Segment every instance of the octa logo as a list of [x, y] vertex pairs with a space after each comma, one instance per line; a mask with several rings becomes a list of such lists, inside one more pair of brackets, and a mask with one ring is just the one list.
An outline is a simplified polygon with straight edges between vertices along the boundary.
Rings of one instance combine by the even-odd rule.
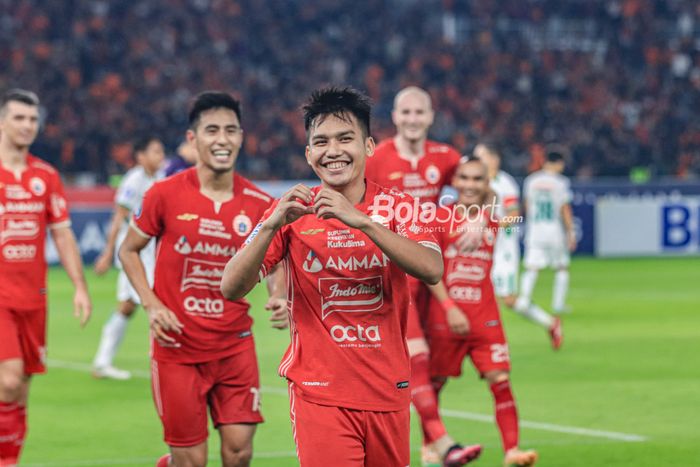
[[198, 299], [189, 295], [184, 301], [184, 307], [187, 312], [193, 312], [219, 314], [223, 313], [224, 307], [224, 303], [222, 299], [214, 299], [208, 298]]
[[377, 342], [381, 340], [378, 326], [374, 325], [374, 326], [363, 327], [362, 325], [352, 326], [347, 326], [335, 325], [330, 330], [331, 337], [337, 342], [347, 342], [345, 341], [353, 342], [359, 340], [363, 342]]

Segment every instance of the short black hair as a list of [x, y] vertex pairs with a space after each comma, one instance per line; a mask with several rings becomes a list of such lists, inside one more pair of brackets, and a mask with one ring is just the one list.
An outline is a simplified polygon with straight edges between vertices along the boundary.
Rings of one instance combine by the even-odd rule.
[[138, 138], [134, 141], [133, 145], [133, 149], [134, 153], [144, 152], [153, 141], [160, 142], [160, 138], [154, 135], [146, 135]]
[[551, 144], [546, 149], [546, 161], [555, 163], [566, 160], [568, 156], [568, 152], [567, 148], [559, 144]]
[[202, 113], [209, 110], [222, 108], [232, 110], [236, 115], [240, 124], [242, 124], [240, 102], [228, 93], [221, 91], [206, 91], [197, 95], [190, 109], [188, 118], [190, 129], [194, 129], [198, 124]]
[[14, 88], [9, 90], [5, 92], [0, 103], [0, 109], [4, 109], [7, 104], [12, 101], [16, 102], [20, 102], [32, 106], [39, 106], [40, 102], [38, 96], [34, 92], [18, 88]]
[[[370, 136], [371, 101], [368, 96], [360, 91], [349, 86], [345, 87], [340, 87], [330, 86], [313, 91], [306, 103], [302, 108], [304, 117], [304, 125], [308, 136], [310, 135], [309, 131], [311, 127], [319, 123], [329, 115], [332, 115], [344, 120], [348, 120], [349, 115], [355, 116], [365, 137]], [[321, 121], [317, 121], [320, 116]]]
[[481, 145], [485, 147], [489, 153], [490, 153], [501, 159], [503, 154], [501, 145], [493, 140], [485, 140], [483, 141], [479, 141], [476, 145]]

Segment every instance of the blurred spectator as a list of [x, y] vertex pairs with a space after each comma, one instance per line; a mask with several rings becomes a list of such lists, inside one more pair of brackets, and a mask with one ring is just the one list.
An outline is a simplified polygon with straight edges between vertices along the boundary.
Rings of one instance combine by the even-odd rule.
[[187, 100], [204, 89], [224, 89], [237, 91], [246, 109], [246, 147], [239, 163], [242, 172], [254, 178], [292, 178], [312, 176], [303, 156], [304, 132], [296, 115], [300, 97], [323, 83], [347, 83], [366, 90], [376, 100], [375, 137], [390, 135], [391, 99], [398, 89], [413, 83], [431, 91], [437, 114], [432, 136], [465, 150], [484, 136], [503, 143], [505, 169], [521, 175], [537, 165], [539, 147], [551, 140], [566, 141], [572, 149], [571, 173], [575, 176], [627, 176], [631, 167], [648, 167], [653, 175], [699, 176], [700, 170], [700, 10], [696, 0], [365, 0], [357, 3], [340, 0], [236, 0], [155, 0], [147, 2], [0, 0], [0, 89], [21, 86], [42, 94], [47, 122], [36, 150], [64, 171], [91, 171], [103, 182], [111, 173], [124, 170], [118, 157], [133, 134], [144, 129], [161, 136], [172, 149], [185, 133]]

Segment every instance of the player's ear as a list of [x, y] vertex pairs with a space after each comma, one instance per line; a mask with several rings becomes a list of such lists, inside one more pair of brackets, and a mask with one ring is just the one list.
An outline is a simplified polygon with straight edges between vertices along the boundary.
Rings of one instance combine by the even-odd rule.
[[365, 140], [365, 145], [366, 155], [371, 158], [374, 154], [375, 149], [376, 145], [374, 139], [370, 136], [368, 136]]
[[192, 143], [195, 139], [195, 133], [192, 129], [188, 129], [186, 133], [186, 138], [189, 143]]
[[305, 156], [307, 163], [307, 164], [311, 166], [310, 153], [310, 146], [307, 145], [305, 148]]

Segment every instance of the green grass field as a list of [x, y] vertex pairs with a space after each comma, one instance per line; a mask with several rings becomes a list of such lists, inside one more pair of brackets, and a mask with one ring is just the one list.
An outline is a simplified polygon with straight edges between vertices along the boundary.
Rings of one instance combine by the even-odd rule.
[[[544, 332], [509, 312], [504, 315], [513, 361], [513, 385], [522, 421], [521, 446], [539, 450], [541, 466], [648, 466], [700, 466], [700, 295], [698, 258], [616, 260], [576, 259], [572, 265], [570, 301], [575, 313], [564, 317], [565, 345], [558, 354], [551, 351]], [[167, 448], [162, 440], [160, 424], [153, 405], [148, 378], [147, 321], [141, 311], [133, 319], [116, 364], [137, 373], [129, 382], [94, 380], [88, 372], [102, 326], [113, 308], [116, 272], [101, 278], [88, 276], [95, 307], [92, 323], [82, 331], [71, 315], [71, 286], [62, 269], [50, 270], [49, 373], [34, 379], [29, 406], [29, 433], [21, 466], [151, 466]], [[276, 375], [276, 366], [289, 338], [287, 332], [269, 329], [262, 307], [264, 292], [258, 288], [251, 297], [263, 389], [263, 411], [266, 421], [256, 433], [253, 466], [296, 466], [288, 412], [285, 382]], [[449, 412], [445, 419], [449, 431], [459, 440], [483, 443], [486, 451], [475, 465], [500, 466], [502, 454], [496, 428], [490, 420], [492, 406], [489, 391], [467, 364], [462, 378], [448, 384], [440, 405]], [[549, 305], [552, 275], [543, 273], [538, 284], [535, 300]], [[218, 465], [218, 435], [213, 431], [210, 440], [210, 465]], [[415, 416], [413, 423], [413, 465], [420, 465], [418, 451], [420, 443]]]

